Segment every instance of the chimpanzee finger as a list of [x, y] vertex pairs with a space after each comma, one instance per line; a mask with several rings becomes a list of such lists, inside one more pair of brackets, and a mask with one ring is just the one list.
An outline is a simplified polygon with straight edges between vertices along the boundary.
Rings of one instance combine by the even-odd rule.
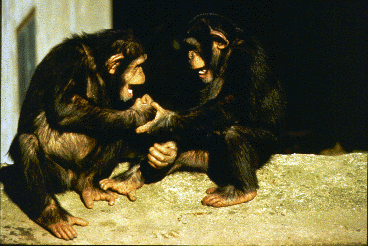
[[111, 206], [113, 206], [115, 203], [115, 199], [108, 199], [110, 200], [106, 200], [108, 201], [108, 205]]
[[63, 238], [61, 234], [59, 233], [57, 228], [50, 228], [50, 231], [58, 238], [62, 239]]
[[136, 129], [136, 133], [138, 134], [147, 132], [151, 127], [151, 126], [153, 123], [153, 121], [150, 121], [148, 122], [144, 125], [137, 128]]
[[90, 223], [89, 222], [81, 218], [75, 217], [73, 217], [69, 219], [69, 224], [72, 225], [86, 226]]
[[172, 141], [169, 141], [163, 144], [163, 146], [167, 148], [171, 148], [172, 149], [177, 150], [177, 146], [176, 142]]
[[153, 102], [152, 101], [151, 106], [154, 108], [159, 112], [165, 112], [165, 108], [164, 110], [157, 102]]
[[[177, 154], [177, 150], [176, 143], [171, 141], [172, 142], [168, 142], [162, 145], [155, 143], [153, 149], [149, 152], [154, 156], [158, 155], [157, 156], [156, 160], [157, 159], [162, 162], [164, 162], [168, 164], [172, 163], [176, 158]], [[159, 155], [155, 154], [158, 153], [159, 153]]]
[[110, 206], [114, 205], [115, 204], [115, 200], [117, 197], [114, 192], [109, 191], [107, 192], [102, 192], [98, 193], [99, 197], [95, 200], [100, 201], [107, 201]]
[[149, 149], [149, 153], [159, 161], [165, 161], [166, 156], [165, 156], [168, 151], [160, 145], [158, 144], [154, 144], [154, 146]]
[[138, 105], [143, 103], [141, 98], [137, 98], [134, 104], [134, 105]]
[[147, 58], [147, 54], [143, 55], [142, 55], [137, 58], [134, 60], [129, 64], [127, 69], [132, 68], [138, 66], [143, 63], [144, 63]]
[[[155, 151], [156, 152], [152, 151], [152, 154], [155, 156], [154, 152], [155, 153], [157, 152], [161, 154], [161, 156], [157, 156], [160, 157], [162, 156], [162, 158], [157, 158], [162, 161], [166, 160], [166, 157], [167, 156], [171, 156], [173, 152], [175, 146], [171, 147], [169, 147], [166, 143], [163, 145], [156, 143], [154, 145], [153, 151], [154, 149]], [[151, 153], [151, 149], [150, 147], [150, 151]], [[165, 156], [163, 155], [167, 155]]]
[[166, 162], [160, 161], [155, 158], [155, 157], [150, 154], [148, 154], [149, 164], [153, 167], [157, 169], [160, 169], [168, 165], [170, 163]]
[[136, 201], [136, 190], [131, 190], [133, 191], [130, 191], [127, 195], [130, 201]]
[[168, 149], [163, 146], [163, 145], [156, 143], [155, 142], [154, 146], [149, 149], [149, 152], [154, 156], [158, 158], [155, 158], [161, 161], [164, 161], [165, 159], [165, 155], [168, 155]]
[[67, 235], [69, 238], [70, 239], [74, 239], [77, 235], [76, 231], [70, 226], [66, 226], [64, 229], [64, 231]]
[[59, 238], [61, 238], [65, 240], [69, 240], [69, 238], [65, 232], [61, 229], [57, 229], [59, 230], [57, 232], [59, 236], [60, 234]]
[[145, 94], [141, 99], [142, 103], [145, 104], [150, 104], [154, 101], [153, 100], [148, 94]]
[[150, 161], [148, 161], [149, 165], [152, 166], [152, 167], [157, 169], [155, 164]]
[[67, 227], [69, 227], [69, 224], [68, 226], [62, 225], [61, 225], [56, 228], [58, 229], [56, 229], [59, 234], [64, 240], [70, 240], [74, 238], [73, 234], [70, 232], [69, 231]]
[[117, 198], [117, 194], [115, 192], [111, 191], [109, 191], [110, 196], [112, 196], [115, 200]]
[[108, 201], [108, 205], [113, 206], [115, 204], [115, 200], [117, 197], [116, 193], [112, 192], [113, 191], [108, 191], [108, 197], [109, 195]]

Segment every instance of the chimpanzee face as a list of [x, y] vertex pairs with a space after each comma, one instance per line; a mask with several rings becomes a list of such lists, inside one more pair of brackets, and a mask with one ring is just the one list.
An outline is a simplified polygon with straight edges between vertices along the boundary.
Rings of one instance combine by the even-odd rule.
[[192, 70], [196, 70], [198, 73], [199, 78], [205, 83], [210, 83], [214, 80], [213, 71], [210, 67], [209, 61], [206, 62], [204, 58], [204, 54], [203, 45], [194, 38], [190, 37], [185, 39], [185, 42], [187, 46], [188, 59], [189, 65]]
[[120, 93], [120, 99], [126, 102], [127, 101], [133, 98], [133, 91], [131, 87], [131, 85], [144, 84], [145, 80], [145, 75], [143, 70], [142, 65], [145, 61], [147, 59], [147, 55], [142, 55], [137, 58], [130, 63], [124, 72], [121, 76], [121, 80], [122, 86]]
[[199, 78], [205, 83], [210, 83], [214, 80], [216, 72], [219, 68], [219, 61], [222, 54], [222, 50], [227, 47], [229, 43], [225, 36], [220, 32], [212, 30], [211, 27], [207, 26], [208, 32], [202, 35], [204, 36], [196, 38], [194, 37], [189, 37], [183, 40], [186, 48], [185, 51], [188, 55], [188, 60], [190, 68], [198, 73]]
[[[130, 85], [144, 84], [145, 80], [145, 75], [143, 71], [142, 65], [145, 61], [147, 59], [147, 55], [142, 55], [130, 62], [124, 71], [120, 76], [119, 83], [120, 81], [120, 100], [123, 100], [125, 102], [130, 100], [133, 96], [133, 91]], [[118, 71], [116, 67], [120, 66], [120, 61], [125, 57], [121, 54], [113, 56], [109, 59], [108, 64], [109, 73], [114, 75]]]

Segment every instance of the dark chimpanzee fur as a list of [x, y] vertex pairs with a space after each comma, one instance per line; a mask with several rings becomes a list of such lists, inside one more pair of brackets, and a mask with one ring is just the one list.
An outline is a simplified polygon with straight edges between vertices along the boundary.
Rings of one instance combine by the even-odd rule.
[[[157, 103], [152, 103], [157, 110], [156, 119], [137, 129], [138, 133], [148, 132], [148, 134], [173, 140], [177, 142], [179, 151], [177, 160], [171, 165], [158, 170], [148, 165], [141, 165], [140, 172], [136, 172], [136, 176], [140, 176], [146, 183], [158, 181], [166, 175], [175, 171], [182, 167], [192, 167], [204, 171], [220, 187], [207, 190], [208, 195], [202, 200], [203, 204], [216, 207], [227, 206], [250, 201], [256, 196], [256, 190], [259, 189], [256, 171], [268, 161], [276, 146], [278, 128], [283, 117], [286, 105], [279, 82], [274, 77], [267, 63], [267, 58], [264, 50], [254, 38], [248, 36], [240, 29], [227, 19], [215, 14], [201, 14], [191, 21], [180, 46], [184, 59], [189, 60], [190, 70], [180, 82], [180, 90], [176, 98], [171, 96], [171, 100], [180, 102], [180, 93], [184, 95], [190, 94], [194, 106], [184, 109], [169, 111], [164, 109]], [[172, 68], [181, 76], [185, 70], [185, 66]], [[184, 101], [189, 99], [185, 98], [181, 101], [186, 105], [191, 105]], [[160, 102], [159, 98], [152, 94], [153, 98]], [[167, 66], [167, 75], [171, 68]], [[166, 101], [165, 107], [171, 103]]]
[[[79, 194], [86, 207], [92, 208], [94, 201], [103, 200], [108, 201], [110, 206], [114, 204], [116, 194], [99, 189], [98, 181], [109, 176], [122, 157], [143, 158], [149, 146], [144, 147], [142, 152], [132, 150], [130, 144], [138, 141], [134, 129], [153, 118], [153, 107], [137, 98], [135, 104], [121, 103], [132, 98], [131, 84], [143, 84], [145, 78], [141, 65], [146, 58], [142, 47], [129, 32], [106, 30], [93, 34], [76, 35], [53, 48], [38, 66], [32, 78], [20, 115], [18, 132], [14, 139], [9, 152], [25, 183], [26, 191], [29, 195], [27, 212], [30, 217], [57, 237], [68, 240], [74, 238], [76, 234], [72, 226], [89, 224], [85, 220], [74, 217], [61, 207], [54, 194], [68, 190], [74, 190]], [[123, 77], [130, 72], [133, 76]]]

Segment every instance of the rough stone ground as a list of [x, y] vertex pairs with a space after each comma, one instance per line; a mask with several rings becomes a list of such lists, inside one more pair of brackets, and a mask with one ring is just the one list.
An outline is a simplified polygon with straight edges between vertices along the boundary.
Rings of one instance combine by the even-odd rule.
[[[256, 198], [249, 203], [223, 208], [214, 208], [202, 206], [200, 202], [205, 195], [205, 190], [214, 185], [205, 174], [178, 173], [170, 176], [158, 183], [144, 186], [137, 193], [138, 198], [136, 202], [130, 202], [125, 196], [120, 196], [114, 206], [108, 206], [106, 202], [98, 202], [93, 209], [85, 209], [77, 194], [70, 192], [58, 196], [63, 207], [76, 216], [88, 220], [90, 224], [86, 227], [76, 227], [79, 236], [72, 241], [65, 241], [55, 238], [28, 218], [5, 194], [1, 185], [1, 230], [0, 243], [5, 244], [174, 244], [281, 245], [309, 245], [314, 244], [333, 245], [356, 245], [367, 244], [367, 153], [353, 153], [337, 156], [305, 155], [298, 154], [290, 155], [274, 155], [268, 164], [258, 172], [261, 187]], [[120, 172], [125, 167], [119, 167], [116, 172]]]

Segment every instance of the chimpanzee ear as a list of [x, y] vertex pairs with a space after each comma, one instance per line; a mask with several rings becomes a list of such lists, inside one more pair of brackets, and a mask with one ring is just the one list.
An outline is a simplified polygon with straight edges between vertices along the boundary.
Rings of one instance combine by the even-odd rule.
[[121, 53], [114, 55], [110, 57], [108, 61], [106, 63], [108, 71], [111, 74], [115, 74], [117, 68], [120, 64], [120, 60], [124, 58], [124, 55]]
[[215, 44], [217, 45], [217, 48], [222, 49], [226, 48], [229, 44], [229, 42], [225, 35], [222, 33], [218, 31], [212, 30], [211, 28], [211, 32], [210, 34], [215, 37], [221, 40], [220, 42], [216, 41], [215, 40]]

